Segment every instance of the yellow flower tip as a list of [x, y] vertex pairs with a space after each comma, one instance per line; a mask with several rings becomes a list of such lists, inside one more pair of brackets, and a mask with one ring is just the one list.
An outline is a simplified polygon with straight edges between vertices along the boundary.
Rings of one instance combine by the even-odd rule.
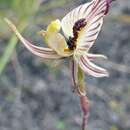
[[48, 25], [47, 30], [49, 32], [53, 32], [51, 33], [55, 32], [59, 32], [61, 28], [61, 23], [59, 19], [58, 19], [54, 21], [53, 21]]

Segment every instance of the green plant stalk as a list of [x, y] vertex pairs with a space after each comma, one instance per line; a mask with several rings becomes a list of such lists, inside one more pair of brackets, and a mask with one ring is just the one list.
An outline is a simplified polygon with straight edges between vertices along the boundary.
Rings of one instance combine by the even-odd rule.
[[78, 88], [79, 92], [80, 92], [84, 95], [86, 95], [86, 89], [84, 79], [84, 73], [80, 67], [78, 67]]
[[[13, 35], [10, 39], [8, 43], [7, 47], [6, 47], [4, 52], [0, 59], [0, 76], [2, 74], [6, 66], [10, 60], [11, 55], [12, 55], [14, 50], [16, 46], [18, 41], [17, 37], [13, 34]], [[28, 23], [22, 22], [21, 22], [18, 27], [21, 33], [22, 32], [23, 32], [27, 24]]]
[[78, 86], [79, 88], [78, 89], [81, 94], [79, 95], [80, 99], [80, 103], [83, 114], [83, 116], [81, 130], [85, 130], [88, 120], [89, 114], [89, 103], [88, 99], [86, 95], [86, 91], [85, 82], [84, 74], [83, 70], [79, 67], [78, 68], [78, 76], [77, 74], [78, 80]]

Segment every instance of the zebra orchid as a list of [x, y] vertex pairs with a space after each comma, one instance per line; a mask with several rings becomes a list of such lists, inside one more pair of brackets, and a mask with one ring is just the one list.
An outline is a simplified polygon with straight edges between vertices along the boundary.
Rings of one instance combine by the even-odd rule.
[[[50, 23], [45, 31], [43, 30], [39, 32], [43, 37], [45, 42], [48, 47], [40, 47], [33, 44], [27, 40], [20, 34], [15, 26], [11, 21], [6, 18], [5, 19], [6, 22], [12, 30], [28, 50], [32, 52], [34, 54], [42, 58], [51, 59], [59, 59], [63, 58], [70, 57], [71, 61], [71, 65], [72, 79], [74, 87], [74, 88], [80, 96], [81, 107], [83, 111], [84, 116], [83, 119], [82, 130], [86, 129], [85, 128], [86, 121], [88, 117], [88, 108], [89, 108], [87, 100], [84, 82], [84, 72], [92, 76], [97, 77], [107, 77], [109, 76], [108, 71], [94, 64], [93, 61], [99, 58], [103, 58], [106, 59], [106, 56], [99, 54], [93, 54], [89, 53], [89, 51], [95, 42], [100, 31], [103, 23], [103, 19], [106, 14], [108, 13], [110, 5], [113, 0], [92, 0], [92, 1], [84, 4], [74, 9], [65, 16], [61, 21], [57, 19], [57, 20], [53, 21]], [[63, 34], [59, 33], [62, 28]]]

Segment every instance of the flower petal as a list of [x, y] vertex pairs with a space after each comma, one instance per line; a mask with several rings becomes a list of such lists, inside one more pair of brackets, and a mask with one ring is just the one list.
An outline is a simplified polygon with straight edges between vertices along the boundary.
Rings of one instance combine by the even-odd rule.
[[101, 59], [107, 59], [107, 57], [101, 54], [93, 54], [87, 53], [86, 55], [89, 60], [92, 61], [93, 61], [100, 58]]
[[74, 87], [74, 91], [75, 91], [78, 81], [77, 77], [78, 69], [78, 64], [76, 63], [77, 62], [72, 59], [70, 64], [70, 68], [72, 77], [72, 82]]
[[95, 77], [108, 77], [109, 75], [107, 71], [108, 70], [106, 70], [102, 68], [97, 66], [91, 62], [89, 60], [87, 57], [81, 56], [80, 59], [79, 64], [82, 69], [88, 74]]
[[66, 37], [69, 38], [70, 36], [73, 37], [73, 27], [77, 20], [78, 22], [79, 19], [86, 18], [91, 11], [93, 6], [91, 5], [93, 5], [93, 1], [91, 2], [89, 2], [85, 4], [81, 5], [78, 7], [74, 9], [70, 12], [63, 18], [61, 22], [62, 28], [63, 31]]
[[56, 52], [49, 48], [39, 47], [34, 45], [23, 37], [18, 31], [14, 24], [10, 21], [7, 19], [5, 19], [5, 21], [9, 26], [11, 29], [16, 35], [19, 39], [29, 51], [30, 51], [34, 54], [42, 58], [53, 59], [61, 58], [61, 56], [59, 56]]
[[87, 51], [92, 47], [95, 42], [100, 31], [103, 23], [103, 17], [101, 13], [100, 15], [98, 15], [90, 21], [86, 27], [79, 33], [79, 38], [77, 40], [77, 48], [75, 49], [79, 50], [82, 50]]
[[82, 84], [81, 84], [78, 78], [79, 78], [79, 74], [81, 74], [79, 71], [80, 68], [79, 67], [78, 63], [73, 59], [72, 59], [70, 64], [70, 68], [72, 77], [73, 88], [74, 92], [76, 91], [80, 96], [83, 95], [81, 96], [85, 95], [84, 96], [86, 95], [86, 91], [84, 87], [86, 87]]
[[98, 15], [102, 14], [103, 17], [106, 13], [107, 14], [109, 7], [110, 4], [112, 0], [111, 1], [109, 0], [94, 0], [85, 4], [81, 5], [78, 7], [74, 9], [63, 18], [61, 22], [62, 28], [62, 29], [64, 33], [67, 38], [72, 37], [73, 37], [73, 27], [76, 22], [81, 19], [86, 19], [86, 22], [88, 22], [92, 20], [92, 19]]

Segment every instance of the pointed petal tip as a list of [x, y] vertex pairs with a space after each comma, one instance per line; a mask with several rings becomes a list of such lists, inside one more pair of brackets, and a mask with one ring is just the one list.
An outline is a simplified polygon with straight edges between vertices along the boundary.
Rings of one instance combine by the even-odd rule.
[[8, 18], [4, 17], [3, 20], [7, 23], [9, 23], [10, 20]]
[[107, 15], [109, 11], [110, 5], [113, 1], [116, 1], [114, 0], [106, 0], [106, 7], [107, 7], [105, 12], [104, 15]]
[[7, 23], [11, 30], [16, 31], [16, 27], [14, 25], [8, 18], [4, 18], [4, 21]]
[[107, 56], [103, 55], [102, 54], [102, 58], [105, 60], [109, 59], [108, 58]]
[[100, 78], [106, 77], [107, 79], [109, 77], [109, 73], [107, 71], [106, 73], [99, 75], [92, 75], [93, 77]]
[[109, 78], [109, 73], [107, 71], [106, 73], [99, 75], [93, 75], [89, 74], [92, 76], [98, 78], [103, 78], [104, 77]]
[[96, 60], [97, 59], [102, 59], [107, 60], [109, 58], [107, 56], [100, 54], [95, 54], [87, 53], [86, 55], [89, 60], [92, 61]]
[[110, 75], [108, 71], [106, 71], [106, 75], [103, 77], [107, 77], [107, 79]]
[[[102, 72], [102, 74], [97, 76], [97, 78], [102, 78], [105, 77], [107, 78], [111, 75], [109, 73], [105, 68]], [[103, 68], [102, 67], [102, 69], [103, 69]], [[96, 75], [95, 76], [96, 78]]]
[[110, 75], [109, 72], [105, 69], [104, 68], [104, 72], [103, 72], [101, 77], [107, 77], [107, 79]]

